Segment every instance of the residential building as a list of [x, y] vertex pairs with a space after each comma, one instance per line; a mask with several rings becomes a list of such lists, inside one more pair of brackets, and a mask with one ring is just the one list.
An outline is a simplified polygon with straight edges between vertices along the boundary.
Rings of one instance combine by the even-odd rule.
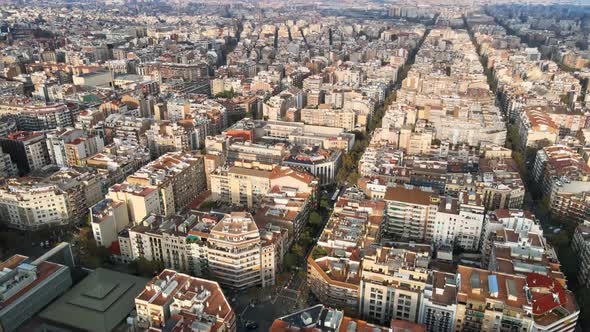
[[200, 154], [191, 152], [169, 152], [144, 166], [133, 174], [127, 177], [126, 182], [131, 185], [152, 186], [159, 192], [160, 206], [160, 212], [164, 215], [169, 216], [184, 209], [189, 204], [206, 188], [206, 181], [204, 171], [204, 162], [203, 158]]
[[311, 330], [316, 331], [339, 331], [343, 330], [351, 332], [357, 332], [370, 330], [375, 332], [396, 331], [410, 330], [420, 332], [417, 326], [397, 325], [397, 322], [391, 322], [392, 328], [388, 328], [379, 326], [360, 319], [355, 319], [345, 315], [342, 311], [328, 307], [322, 304], [319, 304], [276, 319], [270, 328], [268, 332], [291, 332]]
[[456, 275], [452, 273], [448, 273], [435, 270], [428, 274], [426, 284], [419, 301], [420, 305], [418, 322], [426, 325], [426, 331], [430, 332], [445, 331], [455, 331], [457, 304], [458, 280]]
[[572, 248], [577, 255], [578, 269], [577, 276], [578, 282], [586, 287], [590, 286], [590, 226], [586, 221], [585, 223], [577, 226], [572, 239]]
[[217, 282], [194, 277], [171, 270], [166, 269], [148, 283], [143, 290], [135, 299], [135, 308], [137, 312], [137, 327], [144, 329], [157, 329], [170, 328], [174, 330], [203, 330], [215, 332], [220, 332], [224, 331], [235, 332], [237, 324], [236, 315], [226, 298], [221, 288]]
[[534, 273], [523, 276], [500, 273], [459, 265], [457, 273], [460, 278], [458, 285], [456, 323], [454, 328], [466, 331], [474, 331], [502, 329], [513, 329], [537, 331], [574, 331], [579, 312], [573, 293], [564, 288], [563, 284], [550, 277]]
[[133, 185], [125, 182], [120, 184], [116, 184], [109, 188], [106, 198], [116, 202], [121, 202], [126, 205], [130, 223], [135, 224], [140, 222], [150, 214], [159, 214], [161, 210], [160, 198], [158, 189], [153, 186]]
[[238, 205], [250, 207], [259, 202], [273, 187], [278, 185], [291, 187], [303, 192], [311, 193], [316, 191], [317, 187], [317, 180], [312, 176], [304, 172], [297, 171], [288, 167], [264, 165], [257, 165], [261, 167], [248, 167], [234, 166], [227, 168], [220, 168], [210, 175], [212, 198]]
[[22, 178], [20, 179], [12, 179], [0, 189], [0, 214], [4, 222], [10, 227], [25, 230], [34, 230], [59, 225], [64, 225], [68, 224], [72, 221], [73, 217], [69, 203], [68, 193], [64, 191], [56, 184], [41, 183], [30, 179]]
[[90, 222], [92, 229], [94, 238], [99, 246], [110, 247], [114, 242], [118, 241], [118, 235], [129, 223], [129, 217], [126, 203], [120, 201], [116, 201], [106, 198], [90, 208]]
[[51, 163], [46, 143], [46, 139], [44, 134], [39, 132], [31, 132], [19, 131], [0, 138], [0, 146], [4, 152], [9, 154], [12, 160], [16, 165], [18, 169], [19, 175], [23, 176], [34, 170], [40, 169], [45, 166]]
[[384, 228], [385, 232], [394, 236], [405, 239], [423, 240], [427, 238], [427, 234], [433, 232], [428, 229], [436, 224], [437, 211], [440, 204], [440, 198], [432, 191], [424, 188], [420, 188], [409, 185], [402, 186], [388, 187], [384, 199], [387, 205], [387, 214], [388, 218]]
[[342, 152], [339, 150], [320, 150], [316, 148], [311, 148], [313, 149], [300, 150], [293, 153], [282, 162], [283, 165], [296, 169], [306, 171], [319, 179], [321, 185], [328, 185], [334, 183], [341, 165]]
[[262, 239], [258, 228], [252, 216], [246, 212], [232, 212], [215, 225], [211, 231], [209, 240], [208, 259], [209, 268], [213, 276], [222, 284], [232, 288], [241, 289], [257, 285], [266, 286], [273, 285], [275, 281], [275, 273], [276, 273], [274, 244], [268, 242]]
[[0, 264], [0, 310], [0, 324], [3, 331], [19, 331], [22, 324], [34, 316], [55, 299], [67, 291], [72, 286], [72, 279], [69, 268], [63, 265], [43, 260], [31, 261], [27, 256], [15, 255]]
[[543, 145], [552, 144], [556, 142], [559, 135], [559, 129], [548, 114], [544, 113], [542, 110], [528, 109], [523, 111], [518, 119], [518, 127], [521, 144], [520, 148], [524, 150], [529, 147], [538, 148]]
[[362, 260], [359, 294], [359, 315], [368, 320], [377, 322], [382, 325], [395, 319], [417, 322], [419, 313], [421, 292], [425, 289], [428, 275], [428, 267], [431, 255], [431, 247], [427, 245], [411, 245], [407, 246], [398, 246], [394, 248], [384, 247], [377, 247], [374, 252], [368, 252]]
[[468, 193], [460, 192], [459, 197], [455, 198], [449, 196], [441, 198], [439, 207], [436, 213], [436, 217], [434, 227], [429, 227], [428, 231], [433, 233], [426, 238], [432, 238], [432, 243], [438, 246], [454, 246], [469, 250], [476, 250], [479, 248], [481, 232], [483, 228], [485, 213], [484, 215], [485, 208], [482, 204], [480, 195], [473, 193]]

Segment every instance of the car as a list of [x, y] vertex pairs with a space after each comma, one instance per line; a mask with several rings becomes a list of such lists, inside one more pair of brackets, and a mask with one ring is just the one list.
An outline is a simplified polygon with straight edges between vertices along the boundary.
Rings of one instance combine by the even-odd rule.
[[245, 327], [249, 330], [253, 330], [258, 328], [258, 323], [254, 321], [248, 321], [247, 323], [246, 321]]

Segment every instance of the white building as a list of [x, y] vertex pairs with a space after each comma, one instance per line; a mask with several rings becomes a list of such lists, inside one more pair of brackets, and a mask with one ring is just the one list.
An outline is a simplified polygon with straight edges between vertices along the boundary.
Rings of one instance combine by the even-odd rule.
[[437, 245], [448, 245], [461, 247], [468, 250], [474, 250], [478, 249], [485, 216], [484, 212], [485, 208], [482, 204], [480, 196], [474, 193], [465, 193], [461, 192], [458, 198], [447, 197], [441, 198], [441, 202], [438, 209], [432, 235], [432, 241]]
[[209, 269], [221, 284], [234, 288], [245, 288], [258, 285], [264, 286], [273, 285], [275, 281], [275, 251], [272, 243], [267, 243], [262, 240], [257, 226], [250, 214], [246, 212], [233, 212], [222, 219], [211, 231], [209, 240], [208, 257]]
[[112, 243], [118, 240], [118, 235], [129, 223], [129, 219], [127, 211], [127, 206], [125, 202], [118, 201], [114, 201], [111, 199], [105, 199], [90, 208], [91, 225], [94, 237], [98, 245], [105, 247], [110, 247]]

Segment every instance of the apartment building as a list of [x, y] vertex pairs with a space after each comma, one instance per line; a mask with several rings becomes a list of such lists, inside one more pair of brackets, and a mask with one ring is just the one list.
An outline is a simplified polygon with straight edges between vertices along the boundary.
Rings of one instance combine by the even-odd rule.
[[590, 216], [590, 182], [586, 181], [572, 181], [567, 178], [564, 182], [556, 183], [552, 191], [549, 195], [550, 207], [552, 215], [559, 218], [567, 218], [579, 222], [587, 221]]
[[276, 227], [287, 230], [289, 238], [287, 247], [298, 240], [302, 233], [309, 217], [310, 212], [317, 206], [316, 197], [315, 193], [301, 192], [295, 188], [287, 186], [274, 186], [271, 190], [263, 199], [260, 203], [254, 218], [260, 229], [264, 229]]
[[94, 238], [99, 246], [110, 247], [114, 242], [118, 241], [118, 234], [126, 228], [129, 224], [129, 217], [126, 204], [120, 201], [116, 201], [106, 198], [90, 208], [90, 221]]
[[40, 169], [45, 166], [51, 163], [51, 161], [47, 147], [45, 135], [39, 132], [31, 132], [19, 131], [0, 138], [0, 146], [4, 152], [9, 154], [12, 160], [17, 166], [19, 175], [21, 176], [25, 175], [34, 170]]
[[134, 260], [141, 257], [149, 261], [159, 261], [167, 268], [195, 275], [202, 275], [207, 264], [207, 255], [205, 237], [192, 238], [190, 234], [192, 230], [209, 231], [212, 226], [205, 218], [192, 214], [184, 216], [177, 215], [169, 217], [158, 215], [150, 215], [139, 223], [128, 228], [125, 234], [119, 233], [118, 239], [121, 244], [123, 238], [128, 238], [130, 248], [128, 257], [123, 258], [127, 260]]
[[332, 109], [331, 106], [324, 104], [320, 104], [317, 109], [307, 108], [303, 108], [300, 112], [301, 122], [309, 125], [313, 125], [331, 127], [342, 128], [348, 131], [354, 131], [357, 125], [355, 112], [351, 110], [339, 109]]
[[18, 127], [22, 130], [31, 132], [34, 131], [42, 131], [52, 129], [69, 127], [73, 127], [75, 118], [79, 110], [75, 104], [67, 105], [58, 103], [56, 104], [32, 104], [26, 105], [17, 112], [16, 116]]
[[54, 300], [68, 290], [72, 284], [71, 272], [67, 266], [42, 260], [32, 261], [27, 256], [15, 255], [0, 263], [0, 302], [3, 306], [0, 310], [0, 325], [3, 331], [17, 331], [22, 330], [21, 325], [34, 316]]
[[73, 216], [69, 201], [68, 193], [64, 191], [56, 184], [43, 183], [25, 178], [9, 180], [0, 190], [0, 214], [7, 226], [23, 230], [32, 230], [59, 225], [65, 225], [71, 222]]
[[258, 164], [259, 167], [250, 167], [234, 166], [227, 168], [220, 168], [210, 175], [211, 185], [212, 199], [249, 207], [261, 201], [264, 196], [275, 186], [285, 186], [296, 188], [301, 192], [314, 193], [317, 189], [317, 180], [312, 176], [304, 172], [297, 171], [287, 167]]
[[326, 256], [314, 260], [310, 255], [307, 260], [307, 282], [311, 291], [318, 299], [322, 303], [329, 303], [333, 306], [340, 309], [347, 315], [355, 315], [358, 311], [360, 275], [360, 263], [357, 258], [336, 257]]
[[480, 247], [484, 266], [488, 266], [489, 260], [495, 240], [498, 232], [503, 232], [507, 230], [511, 231], [518, 236], [526, 236], [529, 232], [533, 234], [542, 234], [542, 229], [540, 224], [534, 215], [529, 210], [511, 209], [498, 209], [487, 213], [485, 219], [485, 225], [482, 232], [482, 239]]
[[202, 155], [196, 153], [186, 152], [170, 152], [164, 155], [144, 166], [132, 175], [128, 176], [126, 182], [132, 185], [153, 186], [158, 189], [160, 201], [160, 210], [163, 215], [169, 216], [184, 209], [190, 203], [201, 193], [206, 189], [206, 181], [204, 171], [204, 160]]
[[241, 289], [258, 285], [269, 286], [274, 284], [276, 268], [274, 244], [261, 239], [260, 231], [249, 212], [233, 212], [227, 215], [211, 229], [210, 237], [208, 241], [208, 262], [210, 271], [220, 283], [232, 288]]
[[474, 331], [508, 329], [513, 329], [537, 331], [574, 331], [579, 313], [573, 293], [564, 288], [563, 284], [553, 278], [535, 273], [531, 273], [525, 276], [497, 273], [475, 268], [459, 265], [456, 273], [461, 277], [458, 286], [456, 322], [455, 329], [466, 331]]
[[572, 148], [564, 145], [551, 145], [539, 150], [536, 155], [535, 162], [533, 167], [532, 176], [534, 180], [538, 183], [545, 194], [549, 194], [560, 186], [572, 181], [576, 181], [589, 182], [590, 188], [590, 168], [579, 153]]
[[104, 121], [102, 125], [105, 135], [105, 143], [110, 144], [116, 139], [132, 143], [133, 144], [145, 145], [146, 138], [145, 133], [150, 127], [152, 120], [145, 118], [141, 118], [120, 114], [110, 114]]
[[483, 227], [485, 215], [485, 208], [482, 203], [480, 195], [473, 193], [468, 193], [460, 192], [458, 198], [454, 198], [449, 196], [441, 198], [439, 207], [436, 213], [435, 223], [431, 235], [427, 235], [427, 239], [432, 239], [433, 243], [438, 246], [456, 246], [468, 250], [475, 250], [479, 248], [481, 234]]
[[4, 152], [0, 146], [0, 178], [5, 178], [17, 176], [18, 172], [16, 165], [12, 160], [9, 154], [5, 153]]
[[296, 106], [296, 99], [294, 95], [287, 91], [284, 91], [278, 95], [271, 97], [268, 101], [263, 104], [263, 115], [266, 119], [271, 120], [282, 120], [285, 116], [286, 112], [288, 109]]
[[334, 210], [318, 240], [316, 249], [327, 253], [327, 255], [313, 259], [313, 254], [308, 257], [308, 270], [307, 281], [311, 291], [323, 303], [330, 303], [350, 315], [358, 313], [361, 276], [361, 250], [379, 241], [381, 228], [384, 217], [385, 204], [381, 201], [366, 200], [361, 193], [350, 190], [338, 199], [334, 206]]
[[106, 146], [103, 152], [95, 154], [84, 161], [85, 166], [95, 169], [102, 175], [105, 181], [105, 186], [109, 187], [115, 184], [123, 182], [127, 177], [135, 172], [150, 161], [150, 156], [149, 152], [145, 147], [135, 144], [125, 142], [123, 143], [113, 143]]
[[388, 187], [384, 199], [387, 205], [386, 211], [387, 211], [388, 220], [384, 226], [384, 231], [389, 234], [396, 237], [407, 239], [423, 240], [427, 238], [427, 234], [433, 234], [433, 228], [436, 223], [437, 212], [440, 204], [440, 199], [438, 195], [430, 190], [409, 185]]
[[457, 305], [458, 279], [456, 275], [452, 273], [448, 273], [435, 270], [428, 274], [423, 292], [419, 301], [420, 305], [418, 322], [425, 325], [428, 332], [449, 331], [455, 331]]
[[525, 187], [519, 172], [515, 161], [511, 158], [485, 158], [479, 161], [479, 169], [481, 178], [476, 184], [477, 191], [481, 194], [483, 203], [487, 210], [506, 209], [518, 209], [522, 207], [525, 195]]
[[361, 195], [361, 197], [354, 196], [355, 190], [349, 190], [336, 201], [333, 208], [333, 212], [318, 240], [318, 245], [324, 248], [349, 250], [360, 247], [362, 248], [368, 245], [379, 241], [381, 234], [381, 225], [385, 218], [385, 203], [382, 201], [374, 201], [366, 199]]
[[590, 225], [586, 222], [577, 226], [572, 239], [572, 248], [577, 255], [578, 259], [578, 269], [577, 278], [579, 283], [587, 287], [590, 285]]
[[42, 183], [55, 184], [63, 191], [67, 194], [68, 204], [70, 211], [72, 222], [85, 222], [87, 217], [88, 208], [100, 201], [104, 196], [104, 178], [100, 173], [88, 168], [74, 167], [76, 168], [62, 168], [56, 171], [55, 168], [48, 168], [49, 173], [39, 172], [39, 178], [32, 177]]
[[120, 202], [126, 205], [130, 223], [135, 224], [140, 222], [150, 214], [159, 214], [161, 211], [159, 192], [157, 188], [153, 186], [149, 186], [135, 185], [124, 182], [110, 187], [106, 197], [116, 202]]
[[51, 133], [47, 133], [46, 142], [49, 155], [52, 163], [61, 167], [68, 166], [79, 166], [83, 164], [85, 159], [100, 152], [104, 149], [104, 143], [100, 137], [93, 135], [87, 135], [83, 130], [77, 129], [62, 129]]
[[175, 122], [163, 121], [153, 125], [146, 132], [147, 144], [152, 158], [157, 158], [168, 152], [176, 152], [196, 150], [202, 147], [207, 133], [206, 125], [200, 125], [192, 120], [188, 119]]
[[395, 248], [379, 247], [372, 252], [367, 253], [362, 261], [359, 294], [359, 315], [368, 320], [377, 322], [382, 325], [396, 319], [413, 322], [418, 322], [421, 292], [425, 289], [428, 275], [428, 265], [430, 261], [431, 249], [430, 245], [408, 245]]
[[212, 199], [250, 207], [259, 202], [263, 195], [270, 190], [270, 177], [271, 171], [259, 169], [233, 166], [225, 169], [220, 168], [210, 175]]
[[550, 277], [565, 285], [565, 275], [560, 270], [560, 265], [555, 251], [546, 241], [542, 234], [530, 232], [526, 233], [522, 232], [518, 233], [510, 229], [503, 228], [496, 231], [489, 258], [488, 270], [493, 271], [516, 275], [526, 276], [533, 273]]
[[379, 326], [360, 319], [356, 319], [345, 315], [342, 311], [320, 304], [313, 306], [276, 319], [268, 331], [275, 332], [302, 331], [310, 329], [321, 331], [339, 331], [344, 330], [350, 332], [372, 331], [377, 332], [396, 331], [401, 330], [414, 331], [421, 332], [420, 326], [402, 323], [398, 321], [391, 322], [391, 328]]
[[548, 114], [536, 109], [526, 109], [519, 115], [517, 122], [521, 144], [520, 148], [524, 150], [529, 147], [536, 148], [540, 147], [540, 144], [545, 144], [545, 142], [551, 144], [555, 143], [559, 135], [559, 129]]
[[141, 329], [161, 329], [165, 327], [175, 330], [199, 330], [217, 332], [236, 332], [236, 315], [226, 298], [221, 288], [217, 282], [194, 277], [171, 270], [166, 269], [148, 283], [143, 290], [135, 299], [135, 308], [137, 312], [137, 327]]

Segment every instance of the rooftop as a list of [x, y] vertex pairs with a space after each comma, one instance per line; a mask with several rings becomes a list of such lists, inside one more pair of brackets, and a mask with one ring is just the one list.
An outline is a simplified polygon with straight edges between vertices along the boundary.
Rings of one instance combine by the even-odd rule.
[[146, 279], [102, 268], [98, 268], [69, 291], [45, 309], [40, 315], [43, 319], [81, 330], [97, 332], [108, 332], [113, 330], [119, 323], [123, 321], [134, 308], [134, 298], [140, 293], [147, 281]]

